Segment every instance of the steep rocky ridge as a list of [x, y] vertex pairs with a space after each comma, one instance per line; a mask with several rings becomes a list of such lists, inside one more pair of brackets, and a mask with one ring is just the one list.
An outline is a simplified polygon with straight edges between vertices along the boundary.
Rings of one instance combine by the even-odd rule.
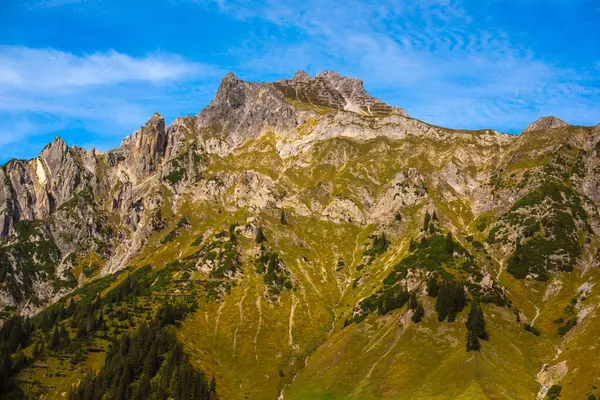
[[[445, 129], [408, 117], [406, 112], [367, 94], [361, 81], [329, 71], [311, 77], [300, 71], [292, 79], [269, 83], [245, 82], [228, 73], [212, 102], [196, 116], [177, 119], [168, 126], [158, 113], [117, 148], [106, 153], [69, 147], [57, 138], [32, 161], [12, 160], [0, 169], [0, 215], [3, 227], [0, 248], [0, 305], [5, 313], [35, 314], [57, 300], [127, 268], [149, 266], [172, 275], [168, 290], [177, 295], [200, 292], [199, 309], [185, 319], [177, 334], [198, 367], [216, 376], [223, 398], [472, 398], [531, 398], [562, 382], [564, 395], [583, 396], [597, 384], [583, 350], [593, 348], [600, 296], [595, 290], [598, 279], [600, 151], [600, 128], [570, 126], [555, 118], [538, 120], [518, 135], [502, 134], [490, 129], [474, 131]], [[466, 311], [458, 311], [455, 322], [439, 322], [436, 317], [437, 300], [427, 294], [431, 278], [461, 282], [470, 303], [481, 301], [490, 337], [479, 354], [464, 351]], [[425, 320], [419, 324], [412, 322], [413, 308], [389, 308], [386, 296], [403, 296], [404, 291], [413, 293], [424, 308]], [[448, 233], [457, 244], [450, 257], [439, 250]], [[523, 320], [541, 329], [540, 337], [523, 329]], [[567, 324], [575, 314], [578, 322], [561, 336], [556, 331]], [[575, 296], [577, 304], [561, 315]], [[452, 382], [451, 390], [434, 382]], [[201, 282], [197, 290], [181, 288]]]

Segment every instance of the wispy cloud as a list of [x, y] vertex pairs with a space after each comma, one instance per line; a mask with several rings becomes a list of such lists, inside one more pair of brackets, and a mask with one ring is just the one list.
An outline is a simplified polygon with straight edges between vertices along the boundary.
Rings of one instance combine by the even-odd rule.
[[160, 55], [160, 54], [137, 58], [124, 54], [112, 51], [81, 56], [51, 49], [33, 49], [22, 47], [0, 46], [0, 84], [27, 89], [59, 89], [79, 86], [113, 84], [129, 81], [141, 81], [156, 82], [175, 79], [182, 77], [191, 78], [198, 74], [205, 74], [214, 70], [209, 66], [185, 61], [178, 56]]
[[52, 8], [82, 3], [87, 0], [19, 0], [21, 6], [31, 8], [35, 7], [38, 8]]

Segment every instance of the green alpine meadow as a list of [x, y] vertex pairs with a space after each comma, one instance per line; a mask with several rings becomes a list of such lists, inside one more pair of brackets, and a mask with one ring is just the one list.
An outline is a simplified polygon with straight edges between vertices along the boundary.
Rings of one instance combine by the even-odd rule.
[[457, 130], [431, 125], [365, 92], [362, 81], [329, 70], [313, 76], [299, 70], [292, 78], [271, 82], [246, 82], [229, 73], [223, 78], [212, 102], [196, 115], [180, 116], [168, 125], [158, 112], [112, 151], [71, 147], [58, 137], [31, 160], [12, 159], [0, 167], [0, 395], [1, 399], [114, 400], [128, 399], [237, 400], [376, 400], [599, 399], [600, 390], [600, 126], [574, 126], [550, 115], [533, 122], [519, 134], [504, 134], [493, 129]]

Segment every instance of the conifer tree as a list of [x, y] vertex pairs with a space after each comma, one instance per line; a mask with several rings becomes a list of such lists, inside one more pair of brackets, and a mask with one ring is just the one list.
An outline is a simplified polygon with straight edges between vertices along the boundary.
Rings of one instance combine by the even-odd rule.
[[267, 239], [261, 227], [259, 227], [257, 231], [256, 238], [256, 240], [255, 238], [257, 244], [262, 244], [262, 243], [267, 241]]
[[424, 219], [423, 231], [427, 232], [429, 229], [429, 224], [431, 219], [431, 215], [430, 215], [428, 210], [427, 209]]
[[68, 343], [70, 339], [69, 336], [69, 335], [64, 325], [60, 325], [59, 331], [59, 335], [61, 342], [66, 342]]
[[216, 400], [216, 381], [214, 376], [213, 376], [210, 383], [209, 390], [209, 400]]
[[439, 292], [439, 288], [436, 275], [435, 275], [431, 278], [430, 278], [427, 284], [427, 291], [429, 296], [435, 298], [438, 296]]
[[467, 320], [466, 324], [467, 330], [467, 342], [466, 347], [467, 351], [480, 351], [480, 346], [479, 339], [486, 340], [488, 336], [485, 330], [485, 322], [483, 312], [480, 306], [477, 302], [474, 302], [471, 307]]
[[438, 314], [438, 321], [442, 321], [446, 320], [450, 308], [449, 301], [448, 286], [445, 284], [440, 286], [436, 302], [436, 310]]
[[419, 302], [412, 316], [412, 321], [415, 323], [420, 323], [425, 313], [423, 305]]
[[159, 360], [158, 357], [158, 341], [153, 341], [150, 351], [147, 356], [144, 366], [143, 372], [145, 376], [154, 376], [158, 367]]
[[95, 328], [96, 324], [96, 321], [93, 310], [94, 309], [90, 308], [89, 307], [85, 324], [85, 329], [87, 333], [91, 332]]
[[72, 297], [71, 299], [68, 306], [68, 312], [69, 316], [71, 316], [75, 313], [76, 307], [75, 301]]
[[455, 247], [451, 232], [448, 232], [446, 238], [446, 252], [451, 255], [455, 254], [454, 253]]
[[35, 358], [40, 354], [41, 350], [39, 344], [40, 343], [36, 340], [34, 343], [32, 350], [32, 357]]
[[412, 291], [414, 292], [411, 292], [409, 303], [409, 309], [414, 310], [416, 310], [417, 306], [418, 306], [416, 292]]
[[15, 353], [13, 356], [13, 369], [18, 370], [22, 368], [26, 363], [27, 359], [24, 353], [21, 345], [19, 344]]
[[5, 346], [2, 350], [2, 356], [0, 359], [0, 393], [7, 390], [9, 387], [10, 376], [12, 372], [12, 359], [8, 348]]
[[467, 333], [467, 337], [466, 350], [467, 352], [474, 351], [479, 351], [481, 346], [478, 339], [473, 333], [472, 331], [468, 330]]
[[53, 350], [57, 348], [59, 346], [60, 342], [60, 335], [58, 327], [56, 325], [51, 335], [50, 340], [48, 346], [49, 349]]
[[170, 384], [169, 386], [169, 390], [171, 397], [178, 398], [179, 398], [180, 394], [180, 390], [181, 376], [179, 366], [177, 366], [173, 372], [171, 378]]
[[285, 212], [283, 209], [281, 212], [280, 220], [281, 224], [286, 225], [287, 225], [287, 221]]

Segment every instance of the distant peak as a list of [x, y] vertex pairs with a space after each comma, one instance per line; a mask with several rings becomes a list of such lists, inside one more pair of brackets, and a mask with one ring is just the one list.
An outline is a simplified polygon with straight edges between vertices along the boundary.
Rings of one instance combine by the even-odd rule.
[[221, 85], [228, 82], [236, 82], [239, 80], [237, 76], [232, 72], [228, 72], [224, 77], [221, 82]]
[[[316, 78], [320, 78], [328, 80], [335, 80], [344, 78], [348, 78], [350, 77], [345, 77], [338, 73], [338, 72], [331, 70], [326, 70], [319, 73], [314, 77]], [[349, 78], [352, 79], [354, 78]]]
[[321, 79], [325, 80], [337, 88], [347, 88], [352, 87], [353, 90], [358, 91], [366, 92], [364, 89], [363, 82], [362, 80], [349, 76], [344, 76], [335, 71], [331, 70], [327, 70], [320, 73], [315, 76], [316, 79]]
[[60, 136], [56, 136], [49, 144], [45, 146], [45, 147], [40, 154], [43, 154], [50, 151], [56, 151], [56, 149], [60, 149], [61, 153], [67, 150], [68, 149], [68, 145], [66, 143]]
[[244, 104], [246, 96], [245, 91], [245, 83], [236, 76], [233, 72], [228, 72], [221, 81], [216, 94], [211, 103], [212, 106], [224, 105], [225, 103], [228, 107], [235, 108], [239, 108]]
[[294, 75], [292, 79], [293, 82], [309, 82], [311, 79], [310, 75], [308, 75], [305, 71], [301, 70], [298, 70]]
[[523, 133], [538, 131], [549, 129], [553, 129], [562, 128], [568, 126], [568, 124], [562, 120], [556, 117], [552, 116], [547, 116], [539, 119], [528, 125], [522, 132]]
[[55, 145], [66, 146], [66, 142], [60, 136], [56, 136], [51, 143], [51, 144]]
[[145, 127], [155, 128], [156, 127], [161, 127], [162, 125], [162, 130], [164, 130], [165, 121], [163, 116], [162, 115], [158, 113], [154, 113], [150, 119], [146, 122]]

